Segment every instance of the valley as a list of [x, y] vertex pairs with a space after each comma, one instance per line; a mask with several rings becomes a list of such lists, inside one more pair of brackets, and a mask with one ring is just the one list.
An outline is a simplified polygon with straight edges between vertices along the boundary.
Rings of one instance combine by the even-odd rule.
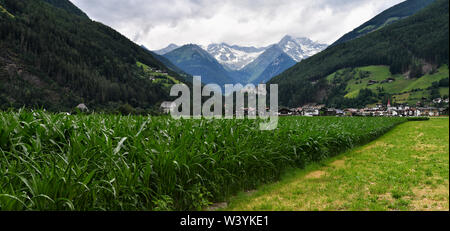
[[[193, 211], [222, 208], [226, 210], [448, 210], [449, 200], [449, 132], [449, 0], [407, 0], [387, 9], [389, 3], [328, 0], [326, 4], [301, 5], [305, 10], [290, 6], [300, 1], [250, 4], [224, 0], [209, 6], [212, 1], [168, 1], [151, 0], [152, 5], [134, 1], [119, 1], [19, 0], [0, 0], [0, 211]], [[250, 89], [244, 94], [213, 94], [204, 84], [268, 84], [271, 91]], [[352, 30], [342, 28], [347, 20], [355, 20], [355, 15], [372, 11], [381, 13]], [[181, 225], [213, 227], [214, 220], [189, 215], [181, 217]], [[312, 23], [288, 23], [287, 11], [308, 18]], [[228, 19], [238, 19], [231, 32], [220, 26], [225, 13]], [[206, 32], [215, 36], [180, 45], [174, 43], [194, 39], [198, 32]], [[271, 23], [267, 23], [266, 12], [281, 14], [282, 22], [270, 17]], [[329, 42], [332, 46], [298, 35], [302, 34]], [[186, 113], [182, 119], [176, 116], [180, 105]], [[147, 49], [161, 44], [169, 46], [155, 51]], [[214, 118], [208, 114], [208, 108], [218, 112]], [[249, 99], [258, 91], [258, 103]], [[246, 39], [237, 31], [252, 33]], [[261, 32], [266, 41], [252, 35]], [[202, 76], [202, 85], [192, 76]], [[235, 17], [235, 12], [249, 17]], [[89, 16], [79, 6], [89, 10]], [[257, 48], [246, 44], [261, 44]]]
[[[191, 44], [180, 47], [178, 45], [172, 44], [165, 48], [154, 52], [167, 58], [173, 63], [192, 76], [197, 75], [201, 75], [205, 84], [212, 83], [218, 83], [219, 85], [240, 83], [244, 85], [249, 83], [254, 84], [265, 83], [275, 76], [286, 70], [302, 60], [307, 58], [325, 49], [328, 45], [314, 42], [307, 38], [297, 38], [287, 35], [276, 44], [261, 48], [233, 45], [229, 45], [225, 43], [203, 46]], [[193, 55], [189, 48], [196, 47], [196, 55]]]
[[[130, 106], [138, 111], [157, 112], [159, 103], [169, 100], [168, 91], [173, 84], [180, 83], [190, 84], [194, 75], [202, 76], [203, 83], [230, 84], [278, 84], [280, 91], [280, 105], [284, 107], [298, 107], [306, 105], [323, 104], [329, 107], [341, 108], [354, 107], [361, 108], [379, 103], [386, 104], [388, 99], [395, 104], [428, 105], [434, 100], [448, 98], [448, 35], [447, 5], [445, 0], [410, 0], [387, 9], [351, 32], [347, 33], [330, 46], [306, 38], [286, 35], [276, 43], [261, 47], [233, 45], [224, 42], [205, 45], [190, 44], [181, 46], [172, 43], [165, 48], [152, 52], [142, 45], [138, 46], [112, 29], [94, 21], [70, 2], [47, 0], [42, 3], [27, 1], [20, 3], [9, 0], [0, 0], [2, 22], [2, 49], [0, 74], [9, 78], [2, 78], [0, 100], [4, 108], [25, 106], [35, 108], [42, 106], [54, 110], [70, 110], [73, 105], [82, 102], [90, 104], [92, 108], [113, 112], [123, 105]], [[35, 37], [45, 41], [55, 40], [54, 46], [34, 43]], [[45, 17], [62, 23], [50, 27]], [[35, 17], [34, 23], [30, 24], [19, 17]], [[45, 11], [44, 16], [36, 15], [37, 9]], [[62, 47], [66, 53], [58, 52], [55, 46]], [[32, 32], [36, 26], [41, 26], [41, 31]], [[52, 54], [41, 57], [44, 51]], [[25, 86], [16, 89], [19, 84]], [[54, 35], [48, 38], [45, 34]]]

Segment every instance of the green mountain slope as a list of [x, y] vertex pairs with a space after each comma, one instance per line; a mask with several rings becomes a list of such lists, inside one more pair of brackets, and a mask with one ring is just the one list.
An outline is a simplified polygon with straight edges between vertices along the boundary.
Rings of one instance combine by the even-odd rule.
[[332, 84], [325, 77], [343, 68], [353, 68], [374, 65], [384, 65], [389, 66], [389, 70], [393, 75], [401, 74], [408, 78], [417, 78], [425, 75], [444, 64], [448, 65], [449, 47], [449, 27], [448, 0], [438, 0], [411, 17], [404, 19], [357, 39], [333, 46], [318, 54], [301, 62], [270, 81], [269, 84], [279, 84], [279, 99], [281, 105], [296, 106], [313, 102], [326, 102], [329, 97], [343, 97], [348, 94], [346, 81]]
[[297, 63], [296, 61], [295, 61], [289, 56], [283, 52], [268, 65], [266, 69], [255, 79], [253, 81], [254, 84], [266, 83], [268, 81], [274, 76], [276, 76], [283, 72], [285, 70], [291, 67]]
[[88, 18], [88, 16], [82, 11], [77, 7], [69, 1], [63, 0], [42, 0], [58, 8], [60, 8], [70, 13], [76, 14], [76, 15]]
[[172, 63], [172, 62], [163, 56], [151, 51], [144, 46], [142, 45], [140, 46], [144, 49], [154, 57], [166, 66], [166, 67], [175, 72], [186, 79], [186, 81], [191, 81], [192, 77], [193, 76], [190, 76], [185, 72]]
[[214, 83], [222, 86], [226, 84], [233, 84], [235, 81], [229, 76], [227, 72], [221, 64], [213, 57], [199, 46], [190, 44], [192, 45], [186, 45], [176, 49], [164, 55], [164, 57], [174, 64], [179, 68], [185, 72], [193, 76], [202, 76], [202, 83], [207, 84]]
[[365, 23], [359, 27], [348, 33], [335, 42], [333, 45], [336, 45], [344, 42], [349, 41], [367, 34], [380, 29], [397, 21], [410, 16], [416, 13], [420, 10], [427, 6], [436, 0], [407, 0], [384, 11], [372, 19]]
[[[183, 77], [172, 71], [146, 51], [114, 30], [100, 23], [91, 21], [84, 13], [78, 12], [68, 0], [53, 1], [33, 0], [0, 0], [0, 5], [11, 14], [14, 18], [0, 12], [0, 81], [0, 104], [1, 108], [14, 107], [42, 107], [53, 111], [69, 110], [80, 103], [86, 103], [90, 108], [99, 109], [115, 108], [128, 104], [136, 108], [151, 108], [169, 98], [167, 83], [174, 83], [173, 78], [179, 81], [185, 81]], [[154, 73], [166, 72], [168, 77], [163, 82], [154, 80], [164, 78]], [[144, 64], [148, 69], [140, 64]]]
[[339, 70], [328, 76], [327, 79], [331, 85], [346, 86], [338, 93], [341, 95], [329, 96], [327, 102], [332, 107], [338, 107], [343, 104], [345, 106], [363, 106], [351, 102], [359, 97], [361, 92], [369, 90], [373, 93], [374, 101], [365, 103], [369, 103], [381, 102], [386, 103], [388, 98], [393, 103], [397, 103], [414, 105], [419, 101], [428, 101], [440, 97], [449, 97], [449, 91], [448, 81], [449, 77], [449, 70], [447, 65], [443, 65], [439, 68], [434, 70], [430, 73], [418, 78], [408, 78], [400, 74], [393, 75], [389, 70], [389, 66], [370, 66], [354, 68], [347, 68]]
[[251, 63], [246, 66], [241, 70], [240, 71], [243, 75], [247, 77], [247, 78], [242, 81], [245, 81], [251, 83], [255, 83], [263, 73], [269, 66], [272, 62], [282, 54], [284, 53], [282, 49], [277, 45], [273, 45], [265, 51], [256, 59]]

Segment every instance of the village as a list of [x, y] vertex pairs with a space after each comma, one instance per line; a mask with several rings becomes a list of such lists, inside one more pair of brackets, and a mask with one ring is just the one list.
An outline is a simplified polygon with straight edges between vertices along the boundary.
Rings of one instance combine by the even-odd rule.
[[279, 108], [279, 116], [349, 116], [372, 116], [417, 117], [425, 116], [428, 117], [434, 117], [448, 115], [449, 113], [448, 105], [449, 101], [448, 99], [437, 99], [433, 100], [434, 105], [443, 103], [447, 104], [446, 107], [424, 106], [420, 106], [420, 102], [416, 106], [402, 105], [392, 106], [389, 100], [386, 106], [380, 103], [373, 107], [368, 107], [360, 109], [354, 108], [337, 109], [335, 108], [328, 108], [324, 105], [306, 105], [296, 108]]
[[[416, 106], [402, 105], [402, 104], [394, 106], [388, 100], [387, 106], [379, 103], [372, 107], [368, 107], [360, 109], [356, 108], [348, 108], [342, 109], [332, 108], [328, 108], [324, 105], [310, 104], [295, 108], [280, 107], [278, 111], [278, 116], [305, 116], [309, 117], [318, 116], [375, 116], [402, 117], [421, 117], [425, 116], [427, 117], [448, 116], [449, 114], [448, 99], [433, 99], [434, 106], [443, 103], [447, 105], [444, 107], [426, 106], [422, 106], [418, 103]], [[176, 105], [172, 102], [163, 102], [160, 107], [163, 114], [169, 114], [171, 109]], [[244, 114], [246, 115], [256, 113], [256, 108], [243, 108]]]
[[[353, 116], [362, 116], [367, 117], [371, 116], [382, 117], [426, 117], [449, 116], [449, 98], [436, 98], [431, 100], [424, 97], [423, 96], [422, 101], [418, 101], [413, 105], [405, 103], [397, 103], [391, 104], [391, 100], [388, 100], [386, 104], [380, 103], [372, 105], [367, 105], [363, 108], [334, 108], [328, 107], [324, 104], [308, 104], [293, 108], [278, 106], [278, 116], [305, 116], [309, 117], [320, 116], [344, 116], [348, 117]], [[247, 86], [239, 91], [244, 94], [267, 95], [266, 91]], [[173, 102], [165, 101], [160, 105], [160, 112], [163, 114], [170, 114], [170, 111], [176, 106]], [[256, 107], [247, 106], [239, 109], [244, 112], [244, 116], [258, 114]], [[391, 78], [384, 81], [393, 81]], [[233, 115], [237, 114], [234, 110]], [[267, 108], [265, 109], [268, 111], [271, 109]]]

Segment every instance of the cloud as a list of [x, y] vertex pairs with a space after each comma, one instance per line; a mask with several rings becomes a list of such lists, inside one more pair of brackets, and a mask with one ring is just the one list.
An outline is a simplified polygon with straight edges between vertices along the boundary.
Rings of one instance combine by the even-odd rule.
[[314, 40], [330, 44], [346, 33], [350, 31], [384, 10], [404, 0], [70, 0], [84, 11], [93, 19], [108, 25], [117, 30], [138, 44], [143, 44], [151, 49], [160, 49], [171, 43], [180, 45], [191, 43], [206, 45], [210, 43], [216, 43], [225, 42], [230, 44], [264, 46], [278, 42], [285, 34], [308, 37]]

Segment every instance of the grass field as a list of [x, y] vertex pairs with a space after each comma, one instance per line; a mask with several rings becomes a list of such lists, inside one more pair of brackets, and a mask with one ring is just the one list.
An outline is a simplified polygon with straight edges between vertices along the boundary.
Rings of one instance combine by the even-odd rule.
[[153, 76], [155, 78], [154, 81], [154, 82], [158, 83], [162, 83], [163, 85], [167, 87], [171, 87], [174, 84], [178, 84], [182, 83], [173, 77], [167, 74], [160, 73], [153, 71], [152, 71], [150, 67], [140, 62], [137, 62], [136, 65], [140, 68], [142, 68], [145, 73], [149, 76]]
[[241, 190], [247, 190], [269, 182], [276, 181], [285, 170], [293, 167], [302, 168], [312, 163], [326, 159], [348, 149], [368, 142], [382, 135], [406, 119], [400, 118], [347, 118], [325, 117], [314, 118], [292, 117], [280, 118], [278, 128], [273, 131], [259, 131], [259, 120], [174, 120], [169, 117], [124, 116], [96, 114], [82, 115], [51, 114], [43, 111], [21, 111], [0, 112], [0, 210], [200, 210], [212, 202], [223, 200]]
[[242, 193], [232, 199], [227, 210], [363, 210], [449, 210], [449, 118], [436, 118], [429, 121], [420, 121], [408, 122], [400, 125], [380, 138], [366, 145], [356, 148], [336, 157], [315, 165], [311, 165], [307, 169], [291, 171], [283, 180], [277, 183], [260, 187], [257, 191]]
[[[449, 77], [449, 70], [447, 65], [443, 65], [433, 74], [428, 74], [416, 79], [410, 79], [406, 78], [402, 75], [392, 75], [389, 70], [389, 66], [369, 66], [356, 68], [357, 71], [366, 71], [370, 73], [368, 77], [360, 79], [358, 78], [353, 78], [349, 81], [346, 89], [347, 93], [346, 98], [352, 98], [357, 97], [361, 89], [367, 88], [377, 92], [377, 88], [382, 87], [386, 93], [394, 95], [397, 103], [407, 103], [414, 104], [418, 101], [422, 101], [422, 97], [430, 97], [430, 90], [427, 88], [431, 87], [433, 82], [437, 82], [442, 79]], [[449, 89], [444, 87], [439, 90], [442, 96], [448, 95]], [[327, 77], [327, 81], [333, 81], [337, 73], [333, 73]], [[389, 83], [382, 83], [380, 82], [387, 79], [392, 77], [396, 81]], [[379, 82], [369, 86], [368, 83], [371, 79]], [[421, 90], [413, 93], [412, 90], [417, 90]], [[337, 71], [342, 72], [343, 70]]]

